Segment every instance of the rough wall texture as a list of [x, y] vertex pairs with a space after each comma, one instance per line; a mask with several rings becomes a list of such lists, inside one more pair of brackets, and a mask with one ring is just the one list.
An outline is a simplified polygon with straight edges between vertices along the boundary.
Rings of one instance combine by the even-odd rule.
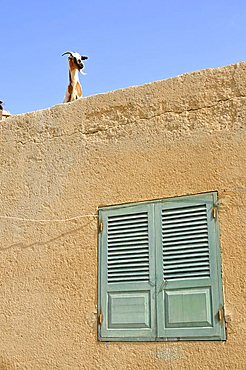
[[[70, 370], [89, 369], [111, 370], [140, 369], [243, 369], [245, 365], [245, 274], [244, 270], [245, 250], [246, 193], [245, 189], [246, 89], [246, 62], [226, 67], [201, 71], [150, 84], [86, 98], [67, 105], [61, 105], [45, 110], [13, 117], [1, 122], [0, 171], [1, 187], [0, 210], [0, 370], [25, 369], [31, 370], [58, 369]], [[224, 290], [228, 325], [228, 338], [226, 342], [101, 343], [97, 341], [97, 219], [94, 215], [98, 206], [190, 194], [218, 190], [221, 203], [219, 215], [220, 220]], [[61, 220], [49, 222], [33, 222], [39, 220]], [[70, 219], [85, 214], [93, 216]], [[20, 218], [33, 219], [26, 222]]]

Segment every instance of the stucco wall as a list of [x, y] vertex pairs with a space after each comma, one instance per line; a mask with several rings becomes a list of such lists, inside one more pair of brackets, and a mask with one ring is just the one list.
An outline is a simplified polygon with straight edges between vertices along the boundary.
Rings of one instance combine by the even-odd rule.
[[[246, 90], [246, 62], [222, 68], [205, 70], [150, 84], [86, 98], [67, 105], [61, 105], [45, 110], [13, 117], [1, 122], [0, 169], [1, 189], [0, 210], [0, 370], [25, 369], [33, 370], [56, 369], [72, 370], [87, 369], [113, 370], [142, 369], [243, 369], [245, 365], [245, 250], [246, 192], [245, 188]], [[219, 215], [221, 235], [223, 279], [229, 340], [222, 342], [104, 343], [97, 341], [97, 216], [97, 206], [169, 197], [218, 190], [221, 204]], [[35, 222], [34, 220], [55, 220], [48, 222]], [[72, 219], [87, 214], [91, 216]]]

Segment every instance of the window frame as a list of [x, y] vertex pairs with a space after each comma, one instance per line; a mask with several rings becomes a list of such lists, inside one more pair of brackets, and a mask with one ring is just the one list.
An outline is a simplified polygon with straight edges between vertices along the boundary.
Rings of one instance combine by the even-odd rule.
[[127, 337], [123, 336], [115, 337], [105, 337], [101, 335], [101, 330], [100, 319], [104, 320], [103, 313], [101, 309], [101, 301], [102, 297], [101, 288], [102, 270], [106, 268], [102, 266], [102, 257], [103, 249], [102, 245], [103, 243], [101, 231], [103, 227], [102, 220], [104, 211], [122, 209], [133, 206], [136, 206], [158, 204], [172, 202], [178, 202], [192, 199], [192, 201], [197, 200], [204, 200], [205, 195], [212, 197], [213, 201], [213, 206], [215, 209], [215, 232], [216, 246], [213, 248], [216, 255], [217, 275], [216, 283], [218, 286], [218, 290], [219, 300], [222, 304], [222, 308], [224, 311], [224, 302], [222, 278], [221, 250], [220, 239], [220, 234], [217, 210], [218, 208], [218, 192], [216, 191], [173, 197], [129, 203], [120, 204], [109, 206], [100, 207], [98, 210], [99, 219], [98, 248], [98, 322], [98, 340], [103, 341], [138, 341], [149, 342], [156, 341], [154, 342], [168, 341], [226, 341], [225, 323], [224, 316], [223, 318], [221, 334], [219, 337], [198, 336], [177, 338], [173, 337], [158, 337], [157, 310], [157, 295], [155, 298], [155, 307], [156, 311], [155, 315], [156, 323], [156, 337]]

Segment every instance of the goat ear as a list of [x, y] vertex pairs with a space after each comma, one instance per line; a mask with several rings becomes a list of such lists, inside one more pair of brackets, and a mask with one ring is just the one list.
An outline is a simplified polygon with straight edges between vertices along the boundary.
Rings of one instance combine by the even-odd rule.
[[81, 56], [81, 60], [85, 60], [89, 58], [86, 56]]

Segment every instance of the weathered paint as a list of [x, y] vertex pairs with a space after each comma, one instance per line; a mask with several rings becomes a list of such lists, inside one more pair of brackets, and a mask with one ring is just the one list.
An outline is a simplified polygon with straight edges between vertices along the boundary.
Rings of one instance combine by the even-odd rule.
[[1, 215], [32, 219], [69, 219], [76, 215], [97, 214], [97, 206], [148, 200], [218, 190], [220, 203], [219, 214], [221, 237], [223, 278], [228, 329], [227, 342], [107, 343], [97, 341], [97, 218], [93, 216], [60, 222], [36, 222], [0, 218], [0, 250], [0, 368], [5, 370], [20, 369], [72, 369], [118, 369], [242, 369], [245, 363], [245, 261], [245, 249], [246, 193], [245, 189], [246, 89], [246, 62], [231, 66], [201, 71], [146, 85], [94, 96], [42, 111], [11, 117], [1, 123], [0, 170], [1, 188]]

